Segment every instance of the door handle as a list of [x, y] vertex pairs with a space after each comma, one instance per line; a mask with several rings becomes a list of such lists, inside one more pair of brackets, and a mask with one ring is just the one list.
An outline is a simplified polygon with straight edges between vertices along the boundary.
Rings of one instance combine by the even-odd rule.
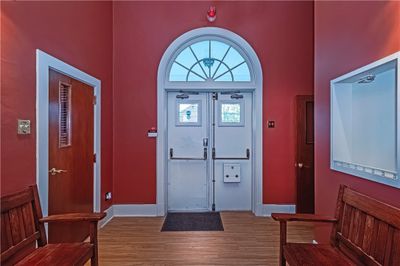
[[49, 173], [52, 175], [54, 175], [62, 173], [66, 173], [67, 171], [68, 170], [58, 169], [57, 169], [53, 167], [53, 168], [49, 170]]
[[249, 160], [250, 158], [250, 149], [246, 149], [246, 157], [216, 157], [216, 152], [214, 147], [212, 150], [212, 158], [215, 160]]
[[203, 151], [203, 156], [202, 158], [190, 157], [174, 157], [173, 148], [170, 148], [170, 159], [173, 160], [207, 160], [207, 148], [204, 148]]
[[299, 169], [305, 168], [309, 168], [311, 167], [302, 163], [297, 163], [296, 162], [295, 167], [301, 168]]

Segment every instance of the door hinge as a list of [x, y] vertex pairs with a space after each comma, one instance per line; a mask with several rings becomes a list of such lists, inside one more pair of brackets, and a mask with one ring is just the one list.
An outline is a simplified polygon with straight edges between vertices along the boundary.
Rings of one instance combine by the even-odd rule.
[[96, 154], [93, 154], [93, 162], [96, 163], [97, 159], [97, 158]]
[[96, 105], [97, 103], [97, 96], [94, 95], [93, 98], [93, 105]]

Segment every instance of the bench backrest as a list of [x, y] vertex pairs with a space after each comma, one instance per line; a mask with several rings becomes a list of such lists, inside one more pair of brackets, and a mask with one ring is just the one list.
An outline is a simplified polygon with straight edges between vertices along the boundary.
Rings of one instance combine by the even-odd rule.
[[342, 185], [339, 192], [337, 207], [335, 215], [339, 222], [334, 226], [331, 237], [332, 243], [340, 249], [344, 253], [355, 261], [367, 265], [400, 265], [400, 209], [394, 207], [362, 194]]
[[36, 248], [36, 240], [39, 246], [43, 246], [47, 243], [45, 231], [43, 224], [38, 222], [41, 217], [42, 219], [42, 213], [39, 200], [37, 186], [32, 186], [25, 190], [14, 194], [1, 197], [1, 265], [12, 265], [24, 257]]

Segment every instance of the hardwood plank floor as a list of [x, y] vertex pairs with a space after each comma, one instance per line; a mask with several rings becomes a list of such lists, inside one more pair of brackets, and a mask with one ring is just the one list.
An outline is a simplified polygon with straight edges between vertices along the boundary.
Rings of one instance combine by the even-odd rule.
[[[163, 223], [164, 217], [138, 218], [117, 217], [113, 219], [99, 231], [99, 255], [100, 265], [278, 265], [279, 224], [270, 218], [254, 216], [251, 212], [222, 212], [221, 215], [225, 231], [211, 232], [160, 232]], [[313, 241], [313, 225], [302, 223], [289, 223], [288, 236], [289, 241], [308, 242]]]

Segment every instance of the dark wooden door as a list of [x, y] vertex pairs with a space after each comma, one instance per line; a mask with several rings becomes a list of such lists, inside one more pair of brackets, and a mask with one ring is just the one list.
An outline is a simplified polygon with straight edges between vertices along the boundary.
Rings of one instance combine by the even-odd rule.
[[296, 117], [297, 139], [296, 163], [297, 195], [296, 209], [297, 213], [314, 213], [314, 103], [313, 96], [305, 95], [307, 96], [300, 95], [302, 96], [297, 96], [296, 103], [296, 109], [297, 113]]
[[[88, 85], [50, 69], [49, 74], [49, 186], [48, 209], [49, 215], [74, 212], [93, 212], [93, 207], [94, 136], [94, 89]], [[89, 227], [88, 223], [66, 224], [50, 224], [49, 225], [49, 243], [81, 241], [86, 238], [89, 232]]]

